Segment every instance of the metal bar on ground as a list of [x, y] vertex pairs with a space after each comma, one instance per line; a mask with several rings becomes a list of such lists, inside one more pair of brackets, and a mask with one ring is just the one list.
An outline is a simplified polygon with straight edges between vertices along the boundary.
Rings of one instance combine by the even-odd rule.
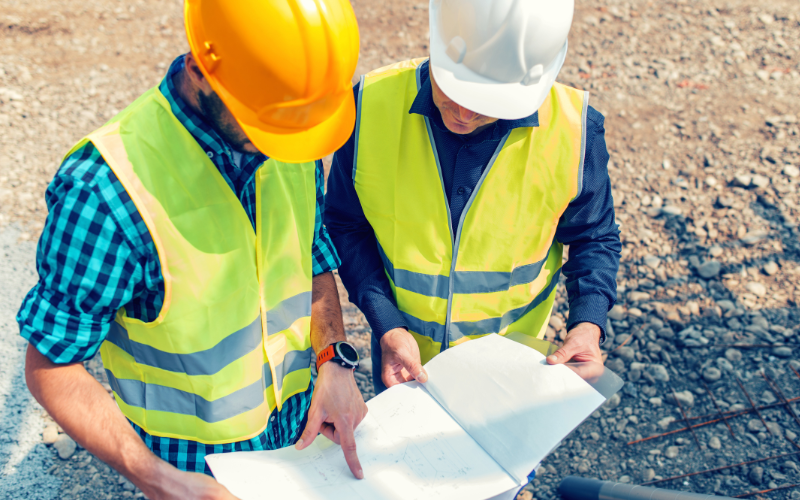
[[749, 465], [755, 463], [792, 456], [800, 454], [800, 451], [799, 451], [758, 459], [752, 460], [705, 470], [680, 475], [642, 483], [642, 485], [650, 485], [688, 477], [703, 474], [717, 472], [723, 470], [740, 466]]
[[755, 495], [767, 493], [775, 491], [793, 488], [800, 486], [800, 484], [792, 484], [788, 485], [785, 485], [774, 488], [764, 490], [756, 491], [738, 495], [733, 498], [744, 498]]
[[719, 415], [723, 420], [729, 431], [732, 437], [735, 437], [734, 433], [732, 429], [725, 416], [718, 405], [716, 399], [713, 394], [709, 387], [704, 380], [701, 379], [703, 384], [713, 403], [713, 404], [717, 411]]
[[736, 381], [740, 388], [747, 398], [750, 403], [752, 408], [757, 414], [763, 425], [772, 436], [772, 430], [767, 426], [765, 421], [762, 415], [759, 411], [754, 404], [752, 399], [749, 394], [744, 387], [739, 378], [738, 375], [735, 375]]
[[762, 371], [762, 376], [768, 383], [778, 395], [781, 400], [785, 406], [787, 410], [794, 419], [800, 427], [800, 419], [783, 393], [777, 383], [778, 382], [773, 380]]
[[674, 399], [679, 409], [685, 423], [691, 431], [695, 442], [698, 448], [698, 449], [702, 449], [698, 438], [692, 426], [689, 422], [686, 414], [673, 388], [670, 386], [671, 391]]

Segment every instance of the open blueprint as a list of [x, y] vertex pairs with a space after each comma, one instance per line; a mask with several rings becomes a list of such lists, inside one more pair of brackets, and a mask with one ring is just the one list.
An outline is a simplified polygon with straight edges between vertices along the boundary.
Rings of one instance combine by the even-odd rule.
[[513, 498], [517, 490], [527, 482], [527, 476], [553, 448], [621, 386], [621, 380], [608, 370], [581, 370], [562, 365], [548, 366], [544, 355], [529, 347], [497, 335], [490, 335], [445, 351], [425, 366], [430, 378], [424, 386], [414, 382], [393, 387], [367, 403], [369, 412], [355, 432], [358, 456], [366, 479], [356, 481], [347, 466], [340, 447], [321, 435], [306, 450], [298, 451], [292, 447], [274, 451], [244, 452], [209, 455], [205, 459], [217, 479], [241, 500], [255, 500], [280, 498], [362, 500], [381, 499], [443, 499], [476, 500]]

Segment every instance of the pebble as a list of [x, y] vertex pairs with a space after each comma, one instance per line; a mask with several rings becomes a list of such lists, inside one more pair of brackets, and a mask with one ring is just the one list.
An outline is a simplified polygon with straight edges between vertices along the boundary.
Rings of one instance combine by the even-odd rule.
[[667, 215], [673, 216], [677, 216], [681, 215], [683, 211], [682, 210], [681, 208], [674, 205], [668, 205], [661, 208], [661, 213]]
[[733, 370], [733, 366], [729, 360], [721, 357], [716, 359], [716, 364], [719, 369], [723, 372], [732, 372]]
[[767, 291], [766, 287], [762, 283], [754, 282], [750, 282], [746, 285], [746, 289], [753, 294], [759, 297], [762, 297], [766, 295]]
[[783, 170], [784, 175], [794, 178], [800, 176], [800, 168], [797, 167], [792, 165], [787, 165]]
[[658, 426], [665, 430], [669, 427], [670, 424], [676, 420], [674, 416], [669, 416], [664, 418], [663, 418], [658, 421]]
[[733, 182], [735, 186], [742, 187], [749, 187], [752, 181], [752, 177], [748, 175], [735, 175]]
[[772, 354], [777, 357], [782, 358], [792, 358], [793, 354], [793, 349], [788, 346], [783, 346], [779, 347], [772, 348]]
[[644, 482], [646, 482], [650, 481], [655, 478], [655, 472], [653, 468], [648, 468], [643, 475]]
[[631, 347], [626, 345], [621, 347], [617, 349], [617, 354], [619, 357], [627, 362], [632, 362], [635, 357], [635, 350]]
[[686, 391], [675, 392], [674, 398], [671, 394], [667, 398], [667, 402], [677, 407], [675, 400], [677, 397], [677, 400], [684, 409], [693, 407], [695, 402], [694, 395], [690, 390], [684, 390]]
[[620, 305], [616, 305], [610, 309], [607, 315], [609, 319], [616, 321], [621, 321], [625, 319], [626, 313], [624, 307]]
[[751, 468], [748, 474], [748, 478], [753, 485], [758, 485], [762, 484], [764, 471], [762, 467], [756, 466]]
[[371, 374], [373, 366], [371, 357], [367, 357], [359, 360], [359, 366], [358, 371], [367, 374]]
[[605, 402], [603, 406], [609, 410], [614, 409], [618, 407], [621, 401], [621, 397], [619, 393], [615, 393]]
[[654, 270], [658, 268], [659, 267], [661, 263], [661, 259], [655, 256], [651, 255], [646, 255], [643, 259], [644, 264]]
[[533, 500], [533, 494], [531, 491], [527, 490], [521, 490], [516, 497], [516, 500]]
[[715, 260], [708, 260], [701, 265], [698, 269], [700, 276], [706, 279], [714, 278], [720, 273], [721, 269], [721, 263]]
[[42, 433], [42, 440], [44, 444], [49, 445], [55, 443], [59, 435], [57, 425], [53, 423], [47, 426]]
[[661, 382], [667, 382], [670, 380], [668, 371], [663, 365], [659, 364], [652, 364], [647, 367], [645, 371], [648, 374], [655, 380]]
[[709, 250], [709, 254], [713, 257], [718, 257], [722, 255], [724, 251], [722, 247], [717, 245], [713, 245]]
[[778, 264], [773, 261], [769, 261], [771, 262], [767, 262], [763, 267], [763, 270], [767, 275], [772, 276], [778, 273], [779, 269], [779, 268]]
[[658, 397], [651, 397], [650, 399], [649, 397], [649, 401], [653, 406], [660, 407], [662, 404], [662, 398]]
[[628, 315], [638, 318], [642, 316], [643, 316], [643, 312], [638, 308], [634, 307], [628, 309]]
[[752, 181], [752, 185], [761, 188], [768, 186], [770, 183], [770, 179], [767, 177], [760, 175], [757, 174], [753, 176]]
[[563, 329], [565, 325], [564, 320], [562, 319], [558, 316], [554, 314], [550, 317], [549, 324], [552, 327], [557, 331]]
[[670, 459], [675, 458], [678, 456], [680, 452], [680, 448], [677, 446], [669, 446], [665, 452], [665, 456]]
[[759, 419], [750, 419], [747, 424], [747, 428], [749, 432], [754, 432], [752, 433], [760, 432], [764, 430], [764, 427], [762, 423]]
[[53, 445], [57, 451], [60, 458], [64, 460], [68, 459], [75, 453], [77, 446], [74, 440], [65, 434], [61, 434], [58, 438]]
[[717, 450], [721, 448], [721, 442], [719, 438], [715, 436], [711, 437], [708, 443], [708, 446], [713, 449]]
[[647, 301], [651, 298], [650, 293], [637, 291], [633, 291], [628, 293], [628, 300], [632, 302], [638, 302]]
[[718, 381], [721, 377], [722, 373], [718, 368], [711, 366], [707, 366], [703, 371], [702, 377], [708, 382], [714, 382]]

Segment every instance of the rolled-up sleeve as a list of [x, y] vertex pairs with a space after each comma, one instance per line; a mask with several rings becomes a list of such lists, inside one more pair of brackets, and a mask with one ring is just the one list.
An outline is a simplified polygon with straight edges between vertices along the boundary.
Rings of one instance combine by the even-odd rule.
[[98, 161], [99, 156], [90, 145], [68, 158], [46, 191], [46, 199], [49, 212], [37, 249], [38, 282], [25, 297], [17, 316], [21, 336], [30, 342], [36, 349], [55, 363], [70, 363], [86, 360], [94, 356], [106, 337], [116, 312], [133, 298], [139, 285], [144, 281], [144, 271], [140, 256], [136, 255], [97, 191], [97, 186], [81, 178], [80, 171], [86, 165]]
[[605, 332], [607, 313], [616, 301], [616, 276], [619, 266], [621, 247], [618, 227], [615, 220], [611, 187], [607, 166], [609, 158], [604, 135], [604, 117], [591, 106], [588, 111], [586, 145], [581, 192], [570, 204], [562, 216], [556, 232], [556, 239], [569, 247], [569, 258], [563, 268], [569, 300], [569, 317], [567, 326], [568, 330], [582, 322], [589, 322], [598, 326]]
[[315, 220], [314, 239], [312, 247], [312, 272], [314, 276], [333, 271], [339, 267], [340, 261], [337, 251], [324, 224], [325, 201], [324, 180], [324, 173], [323, 166], [321, 161], [316, 161], [316, 211]]

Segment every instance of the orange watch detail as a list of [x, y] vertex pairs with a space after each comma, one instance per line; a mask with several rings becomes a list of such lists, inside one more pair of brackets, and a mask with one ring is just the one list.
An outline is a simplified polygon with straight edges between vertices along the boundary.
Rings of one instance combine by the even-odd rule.
[[317, 370], [319, 370], [320, 366], [326, 362], [334, 358], [336, 354], [335, 349], [335, 344], [331, 344], [320, 352], [317, 357], [316, 366]]

